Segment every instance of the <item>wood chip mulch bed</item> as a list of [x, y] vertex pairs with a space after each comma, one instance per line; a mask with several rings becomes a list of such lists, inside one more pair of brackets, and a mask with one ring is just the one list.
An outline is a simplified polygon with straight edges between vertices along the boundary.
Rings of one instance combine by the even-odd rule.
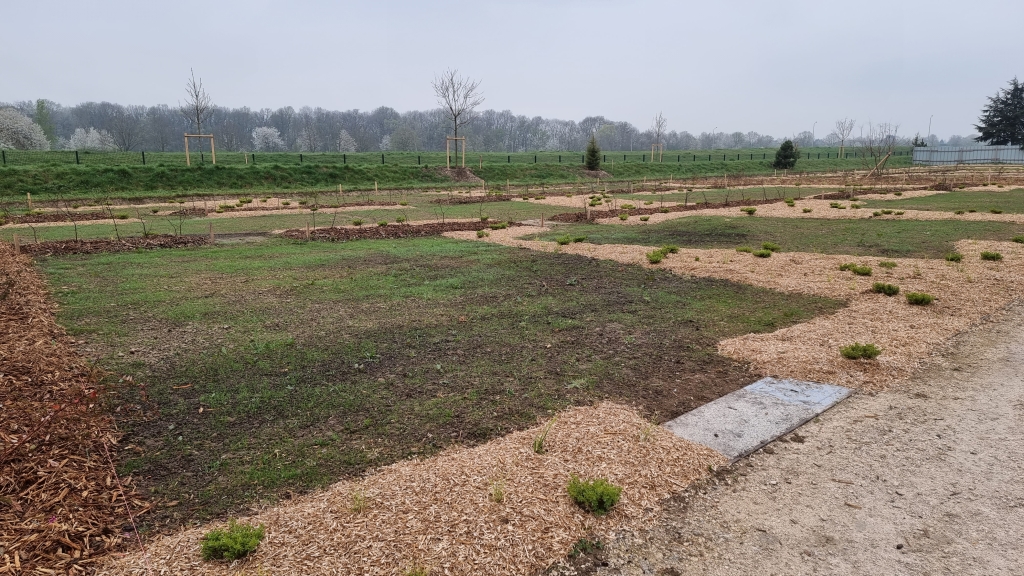
[[[537, 232], [537, 228], [524, 227], [496, 232], [481, 240], [467, 233], [453, 233], [448, 236], [470, 240], [479, 240], [544, 251], [556, 251], [668, 270], [681, 274], [717, 278], [789, 292], [794, 292], [847, 300], [848, 306], [835, 313], [770, 333], [746, 335], [719, 342], [719, 351], [726, 356], [749, 363], [756, 374], [797, 378], [873, 391], [884, 389], [913, 375], [932, 354], [954, 336], [969, 329], [1024, 296], [1024, 245], [1011, 242], [964, 240], [956, 243], [956, 249], [965, 256], [960, 264], [931, 259], [889, 258], [780, 252], [766, 259], [726, 249], [681, 249], [656, 265], [647, 263], [648, 246], [576, 243], [561, 247], [553, 242], [523, 240], [517, 236]], [[849, 360], [842, 357], [838, 349], [855, 342], [876, 344], [883, 352], [876, 360]], [[935, 302], [927, 306], [912, 306], [905, 299], [906, 292], [922, 292], [935, 296]], [[873, 267], [872, 276], [859, 276], [838, 270], [847, 261]], [[871, 291], [874, 282], [897, 284], [902, 292], [891, 298]], [[980, 258], [981, 251], [1001, 252], [1003, 261], [987, 263]], [[889, 271], [877, 265], [884, 259], [897, 264]]]
[[[639, 527], [653, 520], [663, 499], [682, 490], [726, 460], [710, 449], [677, 438], [664, 428], [650, 424], [629, 407], [605, 402], [596, 406], [573, 408], [559, 414], [545, 440], [546, 453], [536, 454], [531, 447], [543, 426], [509, 435], [473, 448], [453, 448], [427, 459], [399, 462], [363, 479], [337, 483], [326, 490], [275, 505], [240, 521], [265, 525], [266, 536], [253, 555], [236, 565], [201, 560], [200, 541], [213, 526], [194, 528], [152, 540], [144, 553], [136, 551], [103, 567], [110, 576], [145, 576], [147, 562], [157, 570], [152, 574], [183, 575], [290, 574], [310, 576], [351, 574], [370, 575], [436, 574], [441, 575], [532, 575], [564, 557], [578, 539], [591, 534], [606, 537], [617, 531]], [[575, 506], [565, 490], [572, 473], [585, 479], [604, 478], [623, 488], [621, 499], [608, 516], [596, 517]]]
[[86, 254], [133, 251], [140, 249], [177, 248], [205, 245], [209, 243], [209, 238], [205, 236], [183, 235], [154, 235], [146, 237], [125, 237], [119, 240], [102, 239], [45, 241], [38, 243], [21, 245], [21, 251], [32, 256], [52, 256], [74, 254]]
[[[451, 221], [443, 223], [437, 222], [421, 224], [389, 224], [385, 226], [369, 225], [320, 228], [308, 231], [301, 229], [293, 229], [284, 231], [279, 234], [287, 238], [303, 240], [342, 241], [365, 239], [383, 239], [437, 236], [447, 232], [488, 230], [497, 222], [473, 220], [471, 221]], [[519, 226], [515, 222], [508, 226]]]
[[580, 212], [564, 213], [551, 216], [549, 220], [559, 222], [585, 222], [589, 220], [605, 220], [613, 218], [617, 219], [619, 214], [626, 214], [633, 216], [652, 215], [651, 220], [655, 220], [654, 215], [665, 217], [669, 214], [679, 212], [685, 212], [716, 209], [725, 209], [729, 207], [758, 206], [777, 203], [782, 203], [778, 198], [771, 199], [751, 199], [718, 203], [701, 203], [677, 204], [667, 203], [663, 208], [669, 211], [664, 213], [662, 207], [636, 208], [628, 210], [619, 209], [603, 210], [592, 209], [587, 212]]
[[510, 201], [520, 199], [522, 195], [504, 194], [489, 194], [485, 195], [465, 195], [431, 199], [431, 203], [446, 205], [456, 205]]
[[[119, 434], [112, 420], [98, 408], [104, 393], [98, 382], [100, 376], [74, 351], [73, 342], [54, 319], [55, 308], [46, 291], [44, 279], [36, 272], [28, 256], [15, 254], [12, 245], [0, 242], [0, 433], [0, 574], [80, 574], [93, 572], [101, 559], [123, 548], [123, 533], [130, 524], [120, 489], [105, 454], [115, 458]], [[137, 499], [129, 477], [119, 479], [137, 513], [145, 510], [145, 505]]]
[[49, 213], [25, 215], [12, 217], [6, 222], [0, 218], [0, 225], [9, 224], [28, 224], [58, 222], [87, 221], [102, 220], [110, 220], [112, 215], [102, 212], [71, 212], [67, 213], [55, 212], [47, 212]]

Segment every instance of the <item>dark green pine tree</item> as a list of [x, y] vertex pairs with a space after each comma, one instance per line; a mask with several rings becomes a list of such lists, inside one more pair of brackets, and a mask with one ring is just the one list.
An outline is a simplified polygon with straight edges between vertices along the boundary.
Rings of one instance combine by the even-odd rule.
[[587, 145], [585, 159], [585, 165], [587, 170], [596, 171], [600, 169], [600, 149], [597, 144], [595, 136], [592, 135]]
[[775, 160], [772, 165], [775, 169], [792, 169], [797, 162], [798, 154], [797, 148], [791, 140], [786, 140], [781, 145], [775, 156]]
[[983, 108], [979, 123], [975, 127], [981, 134], [974, 140], [995, 145], [1016, 145], [1024, 149], [1024, 85], [1015, 77], [1009, 84], [1009, 88], [1002, 89], [994, 96], [989, 98], [989, 103]]

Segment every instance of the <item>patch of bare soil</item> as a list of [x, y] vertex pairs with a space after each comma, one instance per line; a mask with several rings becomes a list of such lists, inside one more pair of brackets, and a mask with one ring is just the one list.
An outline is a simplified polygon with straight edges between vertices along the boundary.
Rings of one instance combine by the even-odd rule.
[[483, 183], [483, 180], [472, 173], [470, 169], [463, 167], [455, 167], [449, 168], [443, 167], [439, 167], [435, 169], [437, 173], [454, 181], [459, 182], [464, 182]]
[[[835, 298], [846, 298], [850, 305], [836, 313], [767, 334], [750, 334], [719, 342], [719, 352], [726, 356], [751, 363], [751, 370], [757, 373], [844, 385], [866, 390], [881, 390], [912, 375], [937, 347], [1024, 295], [1019, 273], [1024, 265], [1024, 245], [1008, 242], [964, 240], [955, 245], [966, 258], [957, 264], [940, 260], [918, 259], [892, 259], [898, 265], [889, 271], [879, 268], [875, 276], [863, 277], [839, 270], [840, 264], [851, 262], [876, 265], [878, 258], [800, 253], [777, 253], [768, 259], [728, 250], [681, 249], [657, 265], [648, 264], [645, 255], [652, 247], [577, 243], [559, 247], [555, 242], [527, 241], [516, 237], [538, 230], [525, 227], [493, 232], [482, 240], [466, 233], [451, 233], [451, 237], [494, 242], [537, 250], [577, 254], [644, 266], [664, 268], [680, 274], [718, 278], [790, 292], [799, 292]], [[847, 360], [840, 355], [839, 349], [854, 342], [876, 344], [883, 354], [873, 361]], [[927, 306], [910, 306], [902, 294], [921, 291], [935, 297], [935, 302]], [[871, 291], [874, 281], [899, 285], [901, 294], [891, 298]], [[1003, 262], [986, 262], [979, 259], [982, 251], [1002, 252]]]
[[857, 395], [796, 432], [727, 470], [716, 479], [669, 502], [663, 517], [650, 529], [623, 535], [606, 543], [599, 560], [580, 570], [553, 570], [552, 574], [745, 576], [749, 575], [874, 574], [968, 575], [1017, 574], [1024, 563], [1023, 533], [1024, 473], [1024, 432], [1020, 425], [1024, 409], [1024, 308], [1015, 306], [981, 329], [958, 338], [934, 358], [933, 364], [902, 387], [876, 395]]
[[98, 382], [102, 374], [92, 369], [73, 349], [74, 342], [54, 320], [55, 307], [46, 291], [44, 282], [27, 256], [15, 254], [12, 245], [0, 242], [0, 441], [0, 572], [11, 574], [93, 573], [100, 559], [122, 549], [122, 535], [129, 523], [124, 496], [132, 502], [137, 515], [147, 508], [138, 498], [129, 477], [116, 482], [106, 454], [116, 457], [119, 434], [112, 419], [100, 409], [105, 394]]
[[108, 220], [112, 218], [109, 213], [95, 212], [70, 212], [66, 213], [54, 212], [11, 217], [7, 222], [0, 218], [0, 226], [7, 224], [33, 224], [38, 223], [61, 222], [101, 220]]
[[[453, 448], [429, 459], [400, 462], [362, 480], [338, 482], [326, 491], [285, 502], [242, 520], [265, 525], [268, 535], [252, 557], [241, 565], [246, 571], [287, 574], [407, 574], [416, 569], [432, 573], [459, 575], [495, 574], [530, 575], [562, 558], [576, 540], [593, 531], [606, 537], [618, 531], [648, 524], [657, 513], [658, 503], [725, 461], [712, 450], [681, 440], [622, 405], [603, 403], [596, 406], [570, 409], [558, 415], [545, 438], [543, 455], [535, 453], [532, 447], [545, 425], [512, 434], [473, 448]], [[108, 575], [145, 575], [147, 560], [167, 574], [234, 575], [239, 567], [222, 562], [202, 562], [199, 542], [209, 527], [201, 527], [154, 539], [144, 553], [136, 552], [105, 565]], [[621, 500], [609, 515], [599, 518], [581, 511], [570, 499], [565, 488], [572, 473], [585, 478], [603, 477], [623, 488]]]
[[[650, 221], [655, 222], [683, 217], [675, 213], [686, 212], [699, 212], [703, 214], [716, 209], [725, 209], [729, 206], [741, 207], [746, 206], [758, 206], [770, 204], [781, 203], [778, 199], [748, 199], [718, 203], [699, 203], [681, 204], [673, 202], [660, 203], [656, 206], [635, 208], [626, 210], [620, 208], [604, 209], [600, 210], [589, 208], [589, 203], [583, 205], [587, 212], [564, 213], [553, 216], [549, 220], [561, 222], [582, 222], [590, 220], [596, 220], [602, 223], [609, 223], [613, 220], [617, 222], [630, 223], [641, 223], [637, 217], [623, 222], [617, 217], [621, 214], [626, 214], [630, 216], [650, 216]], [[622, 203], [636, 204], [636, 202], [626, 201]], [[567, 205], [560, 201], [555, 205]]]
[[[361, 239], [382, 239], [424, 237], [441, 235], [447, 232], [484, 230], [502, 223], [481, 221], [478, 219], [441, 222], [402, 224], [390, 224], [386, 226], [353, 226], [320, 228], [309, 231], [298, 229], [287, 230], [280, 233], [281, 236], [294, 239], [301, 239], [335, 241], [345, 241]], [[512, 226], [519, 226], [515, 223], [503, 223]]]
[[185, 235], [178, 236], [170, 235], [153, 235], [145, 237], [125, 237], [119, 240], [102, 239], [74, 240], [56, 240], [24, 245], [20, 247], [24, 253], [34, 256], [52, 256], [72, 254], [87, 254], [113, 252], [123, 252], [141, 249], [176, 248], [205, 245], [209, 243], [209, 237]]

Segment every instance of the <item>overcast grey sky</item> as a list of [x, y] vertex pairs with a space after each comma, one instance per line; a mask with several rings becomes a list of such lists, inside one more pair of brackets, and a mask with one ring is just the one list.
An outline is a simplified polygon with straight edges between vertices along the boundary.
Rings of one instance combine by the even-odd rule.
[[839, 117], [901, 123], [901, 134], [927, 133], [930, 115], [935, 135], [969, 134], [985, 100], [1014, 76], [1024, 77], [1021, 29], [1024, 18], [1024, 0], [774, 1], [733, 0], [724, 2], [566, 0], [381, 2], [179, 0], [175, 2], [5, 0], [1, 9], [3, 58], [0, 62], [0, 101], [46, 98], [68, 105], [91, 100], [135, 104], [176, 104], [184, 95], [184, 81], [192, 66], [218, 105], [237, 107], [321, 106], [330, 109], [371, 109], [385, 104], [401, 111], [436, 107], [429, 81], [447, 66], [482, 80], [486, 108], [509, 109], [518, 114], [578, 120], [597, 114], [646, 128], [660, 109], [673, 129], [693, 132], [751, 130], [781, 136], [812, 129], [821, 138]]

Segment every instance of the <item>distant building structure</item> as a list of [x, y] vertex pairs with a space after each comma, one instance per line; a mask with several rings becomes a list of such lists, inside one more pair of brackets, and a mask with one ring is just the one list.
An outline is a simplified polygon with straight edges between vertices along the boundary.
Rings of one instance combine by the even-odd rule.
[[1024, 165], [1024, 151], [1020, 147], [1014, 146], [974, 145], [970, 146], [956, 146], [914, 147], [913, 152], [913, 165], [949, 165], [972, 164], [1015, 164]]

